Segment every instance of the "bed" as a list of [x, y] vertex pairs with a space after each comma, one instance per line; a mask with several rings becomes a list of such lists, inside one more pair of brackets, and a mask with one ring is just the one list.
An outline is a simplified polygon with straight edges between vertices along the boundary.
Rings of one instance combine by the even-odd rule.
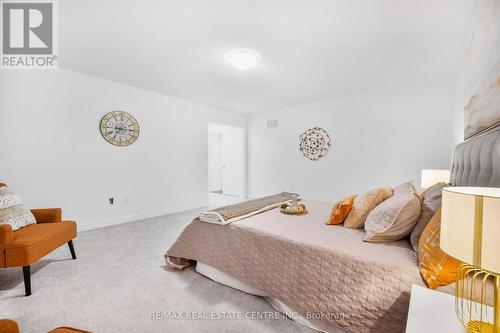
[[[299, 216], [282, 215], [277, 208], [224, 226], [194, 220], [182, 233], [166, 254], [167, 263], [181, 268], [197, 261], [199, 272], [217, 281], [253, 294], [266, 297], [272, 306], [285, 313], [295, 313], [292, 319], [300, 323], [324, 332], [404, 332], [412, 284], [424, 285], [417, 266], [417, 256], [407, 239], [390, 243], [368, 243], [362, 241], [363, 231], [325, 224], [332, 204], [305, 200], [310, 214]], [[500, 131], [496, 129], [462, 143], [456, 148], [451, 167], [451, 185], [456, 186], [500, 186]], [[444, 292], [453, 293], [453, 286], [443, 288]]]

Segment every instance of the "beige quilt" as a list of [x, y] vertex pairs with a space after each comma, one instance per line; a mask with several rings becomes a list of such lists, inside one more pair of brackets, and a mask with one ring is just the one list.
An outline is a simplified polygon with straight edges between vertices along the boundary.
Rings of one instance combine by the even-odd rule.
[[369, 243], [361, 241], [365, 232], [334, 225], [325, 225], [331, 208], [329, 203], [304, 201], [309, 211], [308, 215], [296, 216], [283, 215], [277, 208], [224, 226], [201, 222], [196, 219], [186, 228], [166, 254], [167, 264], [170, 256], [180, 269], [185, 266], [188, 259], [202, 262], [229, 274], [253, 286], [269, 291], [273, 296], [305, 313], [309, 312], [348, 332], [356, 333], [371, 332], [404, 332], [412, 284], [424, 285], [418, 271], [416, 254], [408, 240], [389, 243]]

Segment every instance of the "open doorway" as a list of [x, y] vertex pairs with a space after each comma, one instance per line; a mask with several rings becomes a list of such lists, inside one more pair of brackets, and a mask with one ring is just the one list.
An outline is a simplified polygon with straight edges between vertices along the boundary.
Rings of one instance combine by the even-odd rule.
[[211, 207], [221, 206], [234, 203], [241, 201], [244, 196], [244, 128], [208, 123], [208, 202]]

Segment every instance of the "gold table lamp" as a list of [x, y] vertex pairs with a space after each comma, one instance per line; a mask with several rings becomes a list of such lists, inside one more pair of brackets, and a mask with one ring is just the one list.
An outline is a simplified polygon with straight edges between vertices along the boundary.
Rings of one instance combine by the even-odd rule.
[[[459, 319], [469, 332], [480, 333], [500, 333], [500, 208], [500, 188], [474, 187], [448, 187], [443, 189], [442, 200], [441, 235], [440, 246], [448, 254], [463, 262], [457, 272], [456, 291], [456, 309]], [[489, 297], [493, 295], [493, 321], [491, 321], [491, 309], [486, 304]]]

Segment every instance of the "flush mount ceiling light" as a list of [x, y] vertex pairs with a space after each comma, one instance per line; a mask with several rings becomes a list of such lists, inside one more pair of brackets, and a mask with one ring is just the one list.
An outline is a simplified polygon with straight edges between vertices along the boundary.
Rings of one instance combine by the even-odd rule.
[[225, 61], [229, 63], [236, 68], [242, 70], [246, 70], [251, 68], [255, 66], [259, 62], [261, 58], [259, 53], [253, 50], [249, 49], [236, 49], [238, 50], [233, 50], [227, 53], [225, 57]]

